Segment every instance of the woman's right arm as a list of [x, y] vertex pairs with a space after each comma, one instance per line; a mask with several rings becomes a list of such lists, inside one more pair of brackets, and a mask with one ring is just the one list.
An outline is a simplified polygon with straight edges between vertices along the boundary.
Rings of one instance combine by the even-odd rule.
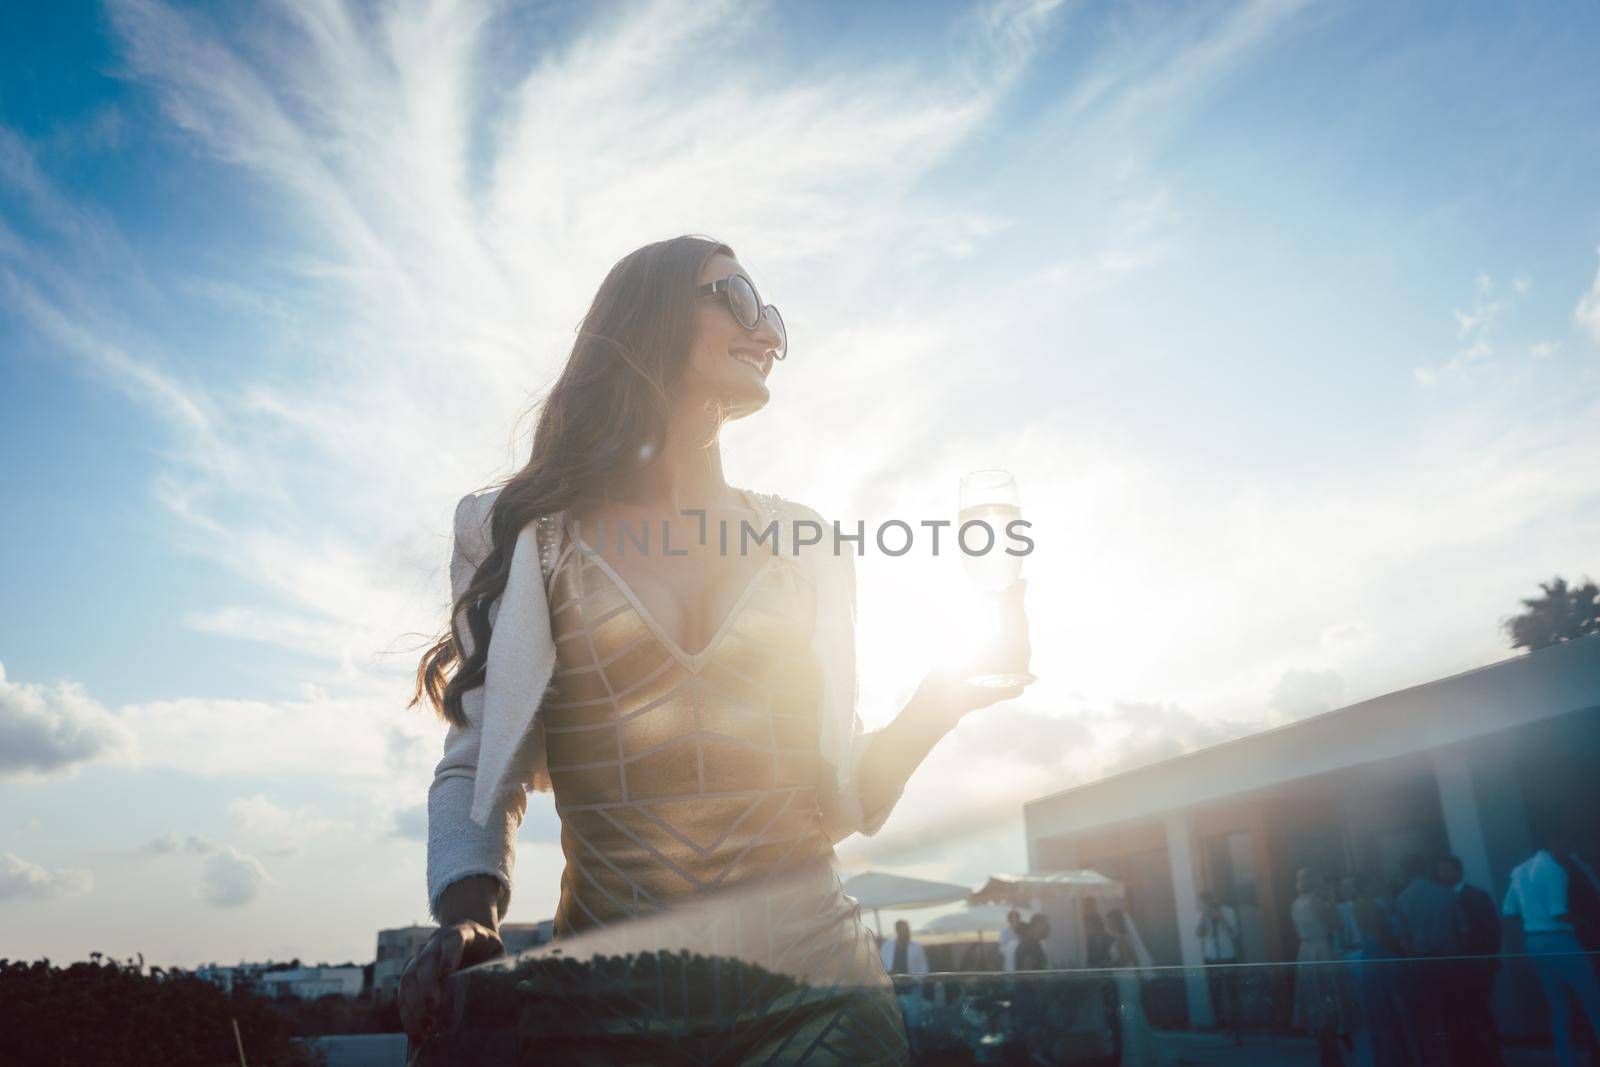
[[499, 903], [502, 885], [496, 877], [485, 875], [469, 875], [447, 886], [440, 894], [438, 900], [438, 911], [441, 925], [449, 925], [469, 921], [478, 923], [497, 931], [500, 920]]
[[[512, 889], [516, 834], [525, 813], [525, 795], [516, 791], [482, 826], [471, 818], [482, 735], [485, 691], [481, 685], [463, 694], [461, 703], [465, 725], [450, 724], [445, 734], [443, 755], [436, 766], [427, 801], [428, 819], [427, 879], [430, 913], [443, 925], [447, 920], [441, 908], [442, 893], [451, 885], [470, 876], [491, 876], [500, 883], [496, 917], [506, 914]], [[462, 597], [491, 545], [487, 524], [492, 497], [467, 494], [456, 506], [450, 568], [452, 606]], [[466, 658], [475, 650], [464, 612], [457, 618]]]
[[[446, 733], [445, 750], [429, 792], [428, 876], [429, 908], [440, 927], [402, 973], [398, 1001], [405, 1032], [417, 1037], [443, 1022], [445, 980], [457, 970], [505, 954], [497, 928], [509, 902], [516, 833], [523, 813], [516, 803], [500, 809], [483, 828], [470, 819], [480, 736], [483, 692], [481, 687], [463, 697], [467, 726], [451, 725]], [[452, 605], [464, 592], [487, 549], [479, 503], [470, 493], [457, 505], [451, 563]], [[467, 655], [473, 647], [462, 623]]]

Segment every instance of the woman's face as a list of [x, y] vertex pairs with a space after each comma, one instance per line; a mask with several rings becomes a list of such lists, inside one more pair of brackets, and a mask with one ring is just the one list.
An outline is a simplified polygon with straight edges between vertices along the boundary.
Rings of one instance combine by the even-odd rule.
[[[736, 319], [724, 294], [698, 298], [690, 354], [679, 388], [692, 398], [720, 404], [734, 418], [750, 414], [764, 406], [771, 397], [766, 380], [775, 363], [770, 350], [776, 349], [781, 339], [764, 313], [754, 329], [745, 329]], [[712, 257], [702, 268], [696, 283], [704, 284], [725, 279], [731, 274], [743, 274], [754, 286], [755, 282], [734, 258], [720, 253]], [[762, 303], [773, 302], [763, 292]]]

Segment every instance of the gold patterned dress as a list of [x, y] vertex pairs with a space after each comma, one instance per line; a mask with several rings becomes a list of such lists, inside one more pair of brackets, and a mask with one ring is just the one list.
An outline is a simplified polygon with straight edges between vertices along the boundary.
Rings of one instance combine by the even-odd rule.
[[546, 751], [565, 858], [552, 950], [566, 948], [569, 971], [550, 970], [523, 987], [539, 998], [553, 1053], [611, 1063], [901, 1064], [908, 1060], [906, 1038], [893, 988], [858, 909], [841, 889], [818, 808], [821, 669], [811, 649], [815, 597], [807, 571], [790, 555], [766, 557], [705, 649], [687, 654], [660, 628], [621, 576], [566, 521], [566, 533], [548, 586], [557, 667], [542, 706]]

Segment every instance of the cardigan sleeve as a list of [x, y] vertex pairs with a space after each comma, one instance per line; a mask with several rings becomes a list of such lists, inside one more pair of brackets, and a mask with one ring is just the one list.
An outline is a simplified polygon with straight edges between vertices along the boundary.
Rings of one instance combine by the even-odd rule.
[[899, 792], [869, 812], [864, 808], [859, 787], [864, 756], [878, 731], [866, 731], [857, 712], [859, 689], [856, 662], [856, 592], [853, 548], [849, 544], [835, 545], [831, 526], [812, 509], [796, 506], [797, 518], [819, 524], [824, 534], [821, 542], [810, 547], [818, 590], [813, 645], [824, 672], [824, 698], [821, 745], [823, 759], [833, 770], [820, 789], [819, 802], [825, 834], [836, 843], [857, 832], [870, 836], [880, 830], [899, 799]]
[[[462, 702], [467, 721], [464, 727], [452, 723], [446, 732], [443, 757], [437, 765], [428, 796], [427, 889], [430, 915], [442, 923], [438, 908], [440, 895], [450, 884], [473, 875], [490, 875], [500, 883], [497, 917], [503, 918], [509, 906], [513, 882], [516, 835], [525, 812], [526, 796], [519, 790], [508, 794], [505, 801], [482, 827], [471, 818], [483, 718], [484, 688], [479, 686], [464, 694]], [[460, 598], [489, 549], [487, 527], [488, 499], [468, 494], [457, 505], [450, 568], [453, 605]], [[458, 616], [466, 652], [470, 655], [473, 645], [463, 614]]]

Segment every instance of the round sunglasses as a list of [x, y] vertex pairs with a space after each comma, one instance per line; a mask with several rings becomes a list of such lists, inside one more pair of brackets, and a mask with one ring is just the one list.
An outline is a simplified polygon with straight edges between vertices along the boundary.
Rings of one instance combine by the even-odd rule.
[[752, 283], [743, 274], [732, 274], [725, 278], [698, 286], [696, 292], [700, 297], [725, 294], [728, 306], [736, 321], [747, 330], [757, 329], [763, 312], [779, 337], [779, 346], [773, 350], [775, 360], [783, 360], [787, 354], [787, 334], [783, 319], [773, 304], [762, 305], [760, 298]]

